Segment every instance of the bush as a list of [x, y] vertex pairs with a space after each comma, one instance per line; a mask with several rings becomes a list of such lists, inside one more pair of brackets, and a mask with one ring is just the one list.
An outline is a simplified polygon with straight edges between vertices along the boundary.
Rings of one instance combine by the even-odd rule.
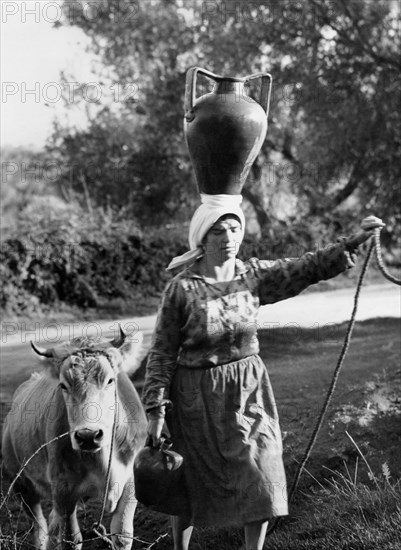
[[1, 308], [8, 314], [32, 314], [51, 306], [63, 303], [84, 309], [98, 306], [106, 301], [118, 298], [127, 299], [140, 290], [142, 297], [159, 295], [168, 277], [165, 267], [172, 256], [177, 253], [177, 240], [172, 241], [165, 235], [143, 234], [134, 222], [124, 217], [124, 212], [116, 213], [110, 210], [99, 209], [89, 214], [77, 205], [61, 205], [56, 209], [39, 200], [20, 215], [14, 228], [8, 231], [7, 238], [3, 241], [0, 253], [1, 265], [0, 273], [3, 283], [0, 299]]

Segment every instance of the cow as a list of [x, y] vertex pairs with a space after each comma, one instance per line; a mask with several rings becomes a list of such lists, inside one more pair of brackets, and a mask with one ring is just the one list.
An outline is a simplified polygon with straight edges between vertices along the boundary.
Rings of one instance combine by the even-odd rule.
[[[14, 490], [21, 495], [25, 509], [34, 521], [33, 544], [42, 550], [55, 547], [78, 549], [82, 547], [82, 537], [77, 518], [77, 507], [79, 499], [96, 498], [103, 503], [111, 447], [110, 477], [107, 490], [105, 511], [112, 514], [110, 530], [114, 547], [126, 550], [130, 549], [133, 541], [133, 522], [136, 504], [133, 480], [133, 464], [136, 453], [144, 444], [146, 436], [146, 418], [139, 396], [127, 373], [125, 366], [138, 360], [138, 345], [132, 336], [126, 336], [121, 329], [119, 336], [110, 342], [100, 338], [76, 338], [47, 350], [37, 348], [32, 344], [33, 349], [44, 358], [44, 369], [20, 385], [13, 396], [12, 406], [4, 424], [2, 448], [5, 469], [15, 480]], [[41, 506], [41, 498], [50, 495], [53, 501], [48, 525]]]

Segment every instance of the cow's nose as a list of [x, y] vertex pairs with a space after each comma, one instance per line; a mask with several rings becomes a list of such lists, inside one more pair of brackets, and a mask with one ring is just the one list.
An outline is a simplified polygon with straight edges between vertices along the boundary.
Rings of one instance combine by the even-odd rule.
[[99, 447], [103, 436], [103, 430], [100, 429], [98, 430], [82, 429], [75, 432], [75, 438], [82, 449], [88, 449]]

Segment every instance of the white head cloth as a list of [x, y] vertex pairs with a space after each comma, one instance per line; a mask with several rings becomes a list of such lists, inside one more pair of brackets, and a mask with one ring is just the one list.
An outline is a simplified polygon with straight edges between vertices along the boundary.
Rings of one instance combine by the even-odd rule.
[[230, 195], [224, 194], [210, 195], [201, 193], [201, 204], [195, 212], [190, 222], [189, 235], [189, 240], [190, 250], [182, 255], [173, 258], [166, 270], [173, 270], [191, 263], [203, 256], [204, 252], [201, 244], [206, 234], [209, 230], [217, 221], [221, 217], [228, 214], [233, 214], [239, 218], [241, 222], [242, 237], [245, 229], [245, 218], [240, 205], [242, 201], [242, 195]]

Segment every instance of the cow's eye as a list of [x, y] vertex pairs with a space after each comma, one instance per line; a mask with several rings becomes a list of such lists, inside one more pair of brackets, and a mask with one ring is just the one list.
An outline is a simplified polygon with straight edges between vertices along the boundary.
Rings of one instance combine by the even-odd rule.
[[110, 386], [115, 380], [114, 378], [110, 378], [107, 383], [107, 386]]
[[64, 383], [60, 383], [59, 386], [60, 387], [62, 391], [67, 391], [67, 387]]

